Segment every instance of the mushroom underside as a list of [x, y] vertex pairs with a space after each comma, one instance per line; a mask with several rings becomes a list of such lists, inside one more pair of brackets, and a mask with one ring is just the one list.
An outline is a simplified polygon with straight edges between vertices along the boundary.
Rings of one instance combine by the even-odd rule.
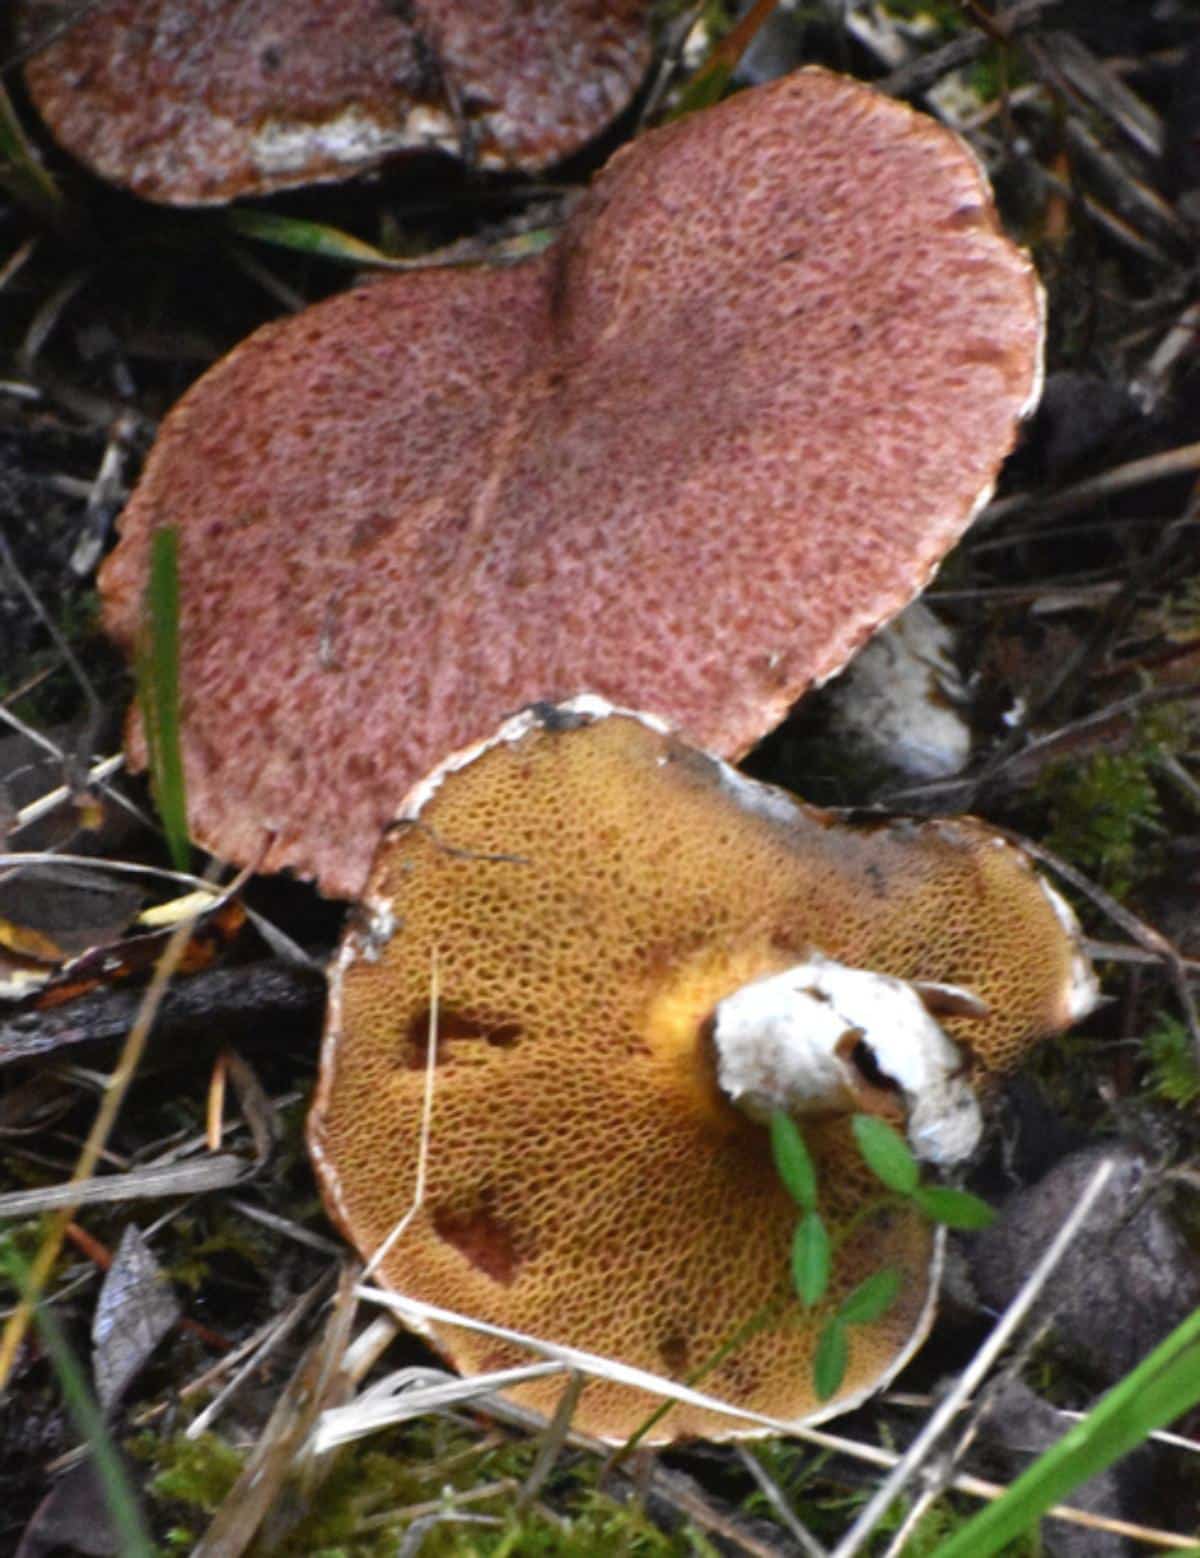
[[[758, 785], [637, 717], [572, 712], [530, 713], [420, 787], [375, 859], [362, 921], [339, 954], [310, 1141], [328, 1205], [352, 1241], [369, 1257], [412, 1205], [429, 1049], [434, 962], [438, 987], [427, 1189], [421, 1210], [378, 1269], [383, 1282], [424, 1301], [681, 1380], [706, 1363], [753, 1316], [769, 1313], [767, 1324], [704, 1378], [705, 1391], [779, 1420], [798, 1421], [838, 1409], [882, 1382], [919, 1340], [929, 1316], [932, 1231], [909, 1209], [892, 1206], [867, 1219], [838, 1254], [831, 1304], [881, 1264], [903, 1275], [900, 1300], [877, 1326], [853, 1328], [847, 1381], [833, 1404], [817, 1401], [810, 1376], [819, 1321], [787, 1301], [788, 1250], [798, 1212], [774, 1176], [765, 1128], [734, 1106], [719, 1088], [710, 1020], [718, 1004], [747, 983], [798, 964], [815, 948], [848, 964], [975, 993], [976, 1007], [943, 1016], [978, 1085], [1077, 1014], [1083, 989], [1078, 946], [1025, 857], [974, 821], [848, 825]], [[827, 1221], [838, 1230], [879, 1190], [856, 1153], [844, 1116], [806, 1120]], [[596, 1381], [584, 1389], [578, 1425], [607, 1439], [632, 1433], [654, 1403], [629, 1387]], [[435, 1339], [462, 1370], [485, 1371], [519, 1361], [516, 1348], [439, 1325]], [[676, 1405], [661, 1433], [722, 1435], [745, 1430], [704, 1410]], [[513, 1394], [549, 1411], [560, 1384], [538, 1381]]]

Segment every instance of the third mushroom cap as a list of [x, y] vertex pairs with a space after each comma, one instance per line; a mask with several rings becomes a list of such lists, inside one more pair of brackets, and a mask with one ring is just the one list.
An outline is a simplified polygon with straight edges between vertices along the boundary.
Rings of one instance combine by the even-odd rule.
[[966, 146], [930, 119], [851, 80], [809, 69], [642, 136], [612, 159], [545, 254], [511, 268], [454, 269], [386, 279], [264, 328], [211, 370], [167, 418], [102, 577], [108, 628], [129, 647], [137, 641], [151, 532], [167, 523], [180, 529], [182, 742], [193, 836], [227, 858], [310, 874], [331, 894], [357, 895], [377, 836], [406, 787], [445, 752], [480, 737], [511, 708], [588, 689], [666, 717], [725, 756], [741, 754], [918, 592], [984, 501], [1040, 385], [1041, 297], [1031, 263], [1000, 231], [984, 176]]
[[[1091, 1008], [1096, 992], [1070, 911], [1016, 848], [974, 819], [844, 823], [687, 746], [656, 722], [585, 699], [527, 710], [478, 747], [450, 759], [409, 796], [371, 871], [363, 913], [336, 960], [310, 1145], [329, 1209], [366, 1258], [374, 1255], [414, 1204], [432, 1024], [435, 1067], [424, 1200], [378, 1268], [387, 1286], [443, 1309], [684, 1381], [757, 1315], [771, 1320], [703, 1379], [705, 1392], [787, 1423], [844, 1408], [891, 1376], [926, 1333], [937, 1239], [916, 1211], [894, 1205], [863, 1215], [880, 1194], [851, 1140], [850, 1112], [880, 1113], [906, 1126], [917, 1155], [946, 1163], [969, 1153], [979, 1131], [974, 1091]], [[883, 1266], [902, 1276], [898, 1302], [872, 1326], [854, 1327], [846, 1383], [833, 1404], [818, 1402], [811, 1377], [817, 1322], [789, 1298], [786, 1263], [797, 1210], [773, 1172], [763, 1114], [778, 1106], [802, 1123], [818, 1167], [822, 1211], [840, 1245], [831, 1303]], [[638, 1428], [654, 1401], [606, 1380], [585, 1387], [576, 1426], [618, 1441]], [[526, 1357], [514, 1343], [437, 1322], [433, 1341], [466, 1373], [513, 1367]], [[660, 1433], [727, 1435], [751, 1426], [682, 1405]], [[549, 1412], [562, 1380], [540, 1381], [516, 1394]]]
[[25, 75], [32, 98], [63, 145], [102, 176], [147, 198], [177, 204], [205, 204], [348, 176], [399, 152], [437, 147], [486, 168], [537, 170], [571, 154], [627, 105], [649, 61], [648, 0], [461, 0], [146, 0], [106, 0], [98, 6], [71, 0], [15, 0], [20, 41], [30, 56]]

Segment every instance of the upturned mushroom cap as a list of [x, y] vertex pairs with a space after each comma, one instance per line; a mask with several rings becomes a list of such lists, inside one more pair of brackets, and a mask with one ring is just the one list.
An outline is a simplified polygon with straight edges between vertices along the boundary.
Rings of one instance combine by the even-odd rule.
[[81, 10], [76, 0], [17, 0], [20, 37], [27, 45], [49, 40], [31, 59], [25, 73], [31, 96], [60, 143], [101, 176], [149, 199], [190, 206], [359, 173], [397, 152], [436, 146], [485, 168], [537, 169], [563, 158], [601, 130], [629, 101], [649, 62], [648, 0], [506, 0], [482, 8], [467, 0], [271, 0], [113, 0]]
[[[490, 742], [453, 758], [413, 792], [373, 863], [365, 906], [337, 957], [309, 1144], [329, 1211], [365, 1257], [373, 1256], [412, 1204], [425, 1089], [433, 958], [440, 983], [427, 1187], [420, 1211], [381, 1262], [380, 1279], [408, 1297], [683, 1380], [766, 1305], [779, 1304], [780, 1316], [704, 1379], [705, 1392], [789, 1423], [843, 1409], [887, 1380], [921, 1341], [930, 1320], [934, 1235], [915, 1214], [870, 1217], [837, 1254], [832, 1302], [881, 1266], [904, 1277], [898, 1302], [876, 1326], [851, 1328], [850, 1368], [837, 1400], [821, 1408], [812, 1390], [812, 1360], [818, 1324], [788, 1299], [788, 1251], [798, 1212], [774, 1175], [765, 1127], [730, 1101], [720, 1086], [714, 1014], [762, 977], [825, 959], [935, 986], [930, 997], [977, 1083], [1014, 1064], [1032, 1042], [1081, 1016], [1095, 996], [1070, 913], [1016, 849], [974, 820], [847, 824], [759, 784], [669, 735], [659, 723], [584, 699], [515, 717]], [[836, 1231], [878, 1191], [850, 1139], [846, 1108], [889, 1110], [899, 1098], [879, 1063], [867, 1065], [856, 1098], [803, 1118], [818, 1170], [823, 1215]], [[585, 1386], [577, 1426], [619, 1440], [641, 1423], [653, 1403], [638, 1391], [606, 1381]], [[521, 1363], [519, 1347], [438, 1324], [433, 1340], [466, 1373]], [[743, 1433], [746, 1423], [676, 1405], [661, 1435]], [[542, 1380], [513, 1394], [548, 1411], [559, 1385]]]
[[261, 330], [205, 376], [166, 420], [102, 577], [108, 629], [127, 645], [136, 641], [152, 530], [169, 522], [180, 528], [183, 748], [193, 835], [228, 858], [313, 874], [329, 894], [357, 895], [377, 836], [407, 786], [447, 751], [479, 738], [513, 707], [590, 688], [625, 705], [653, 707], [706, 747], [737, 756], [775, 725], [802, 691], [837, 672], [863, 640], [918, 593], [985, 498], [1039, 385], [1041, 295], [1029, 260], [1000, 234], [983, 175], [963, 143], [933, 122], [849, 79], [809, 69], [642, 137], [612, 159], [549, 252], [516, 268], [445, 271], [388, 279]]

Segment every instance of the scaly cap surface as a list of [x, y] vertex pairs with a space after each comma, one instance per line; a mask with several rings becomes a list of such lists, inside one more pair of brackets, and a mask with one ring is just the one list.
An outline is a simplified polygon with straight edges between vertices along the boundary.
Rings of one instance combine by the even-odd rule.
[[537, 170], [565, 157], [595, 135], [626, 106], [649, 63], [648, 0], [494, 0], [487, 7], [461, 0], [260, 0], [113, 0], [81, 9], [75, 0], [17, 0], [20, 37], [28, 46], [48, 38], [25, 68], [31, 97], [63, 146], [101, 176], [149, 199], [185, 205], [212, 203], [360, 173], [398, 152], [438, 147], [483, 168]]
[[855, 82], [812, 69], [750, 91], [637, 140], [612, 159], [548, 253], [511, 269], [450, 270], [388, 279], [261, 330], [208, 373], [166, 420], [102, 576], [108, 629], [127, 645], [137, 639], [152, 530], [170, 522], [180, 530], [183, 755], [193, 836], [227, 858], [313, 874], [327, 893], [357, 896], [376, 840], [404, 790], [445, 752], [481, 737], [514, 707], [591, 688], [618, 703], [656, 709], [699, 743], [730, 756], [746, 750], [921, 589], [982, 502], [1040, 383], [1041, 296], [1030, 262], [999, 233], [984, 177], [964, 145], [935, 123]]

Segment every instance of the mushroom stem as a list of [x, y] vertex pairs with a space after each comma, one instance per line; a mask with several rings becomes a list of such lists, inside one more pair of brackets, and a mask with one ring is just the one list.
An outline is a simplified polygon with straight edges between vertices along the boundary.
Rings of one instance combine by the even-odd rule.
[[[712, 1028], [719, 1085], [728, 1098], [752, 1118], [765, 1121], [776, 1108], [798, 1117], [853, 1111], [904, 1116], [913, 1153], [923, 1160], [948, 1166], [969, 1156], [982, 1134], [979, 1105], [965, 1077], [963, 1056], [931, 1014], [926, 992], [908, 981], [845, 965], [814, 952], [800, 964], [744, 985], [716, 1005]], [[960, 1011], [971, 1010], [972, 995], [939, 987], [940, 997], [961, 996]]]

